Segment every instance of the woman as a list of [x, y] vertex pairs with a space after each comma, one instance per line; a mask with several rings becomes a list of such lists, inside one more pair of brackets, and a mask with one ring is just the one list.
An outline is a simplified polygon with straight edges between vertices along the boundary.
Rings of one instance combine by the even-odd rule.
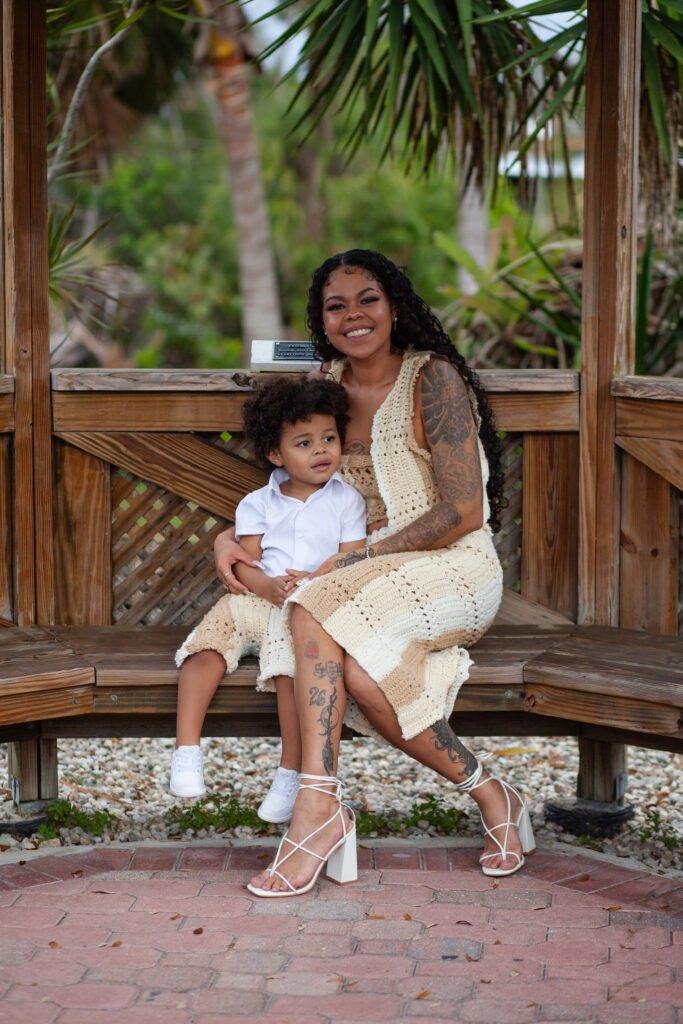
[[[471, 794], [479, 807], [487, 836], [481, 870], [495, 876], [518, 871], [534, 844], [525, 803], [511, 786], [488, 775], [447, 724], [459, 686], [467, 678], [470, 660], [466, 650], [493, 622], [502, 593], [502, 573], [490, 535], [503, 501], [497, 439], [490, 412], [477, 378], [451, 344], [438, 321], [414, 291], [408, 278], [388, 259], [371, 251], [353, 250], [328, 259], [314, 274], [308, 305], [308, 326], [321, 359], [331, 361], [327, 372], [346, 388], [351, 408], [341, 475], [365, 494], [372, 531], [364, 552], [332, 557], [300, 588], [291, 587], [291, 627], [296, 659], [295, 689], [302, 733], [302, 781], [289, 829], [272, 866], [251, 881], [250, 889], [261, 896], [287, 896], [309, 891], [328, 857], [336, 881], [355, 880], [349, 847], [356, 845], [353, 824], [340, 799], [341, 784], [335, 778], [343, 715], [358, 730], [375, 733]], [[215, 546], [218, 575], [235, 591], [241, 590], [229, 567], [248, 556], [224, 533]]]

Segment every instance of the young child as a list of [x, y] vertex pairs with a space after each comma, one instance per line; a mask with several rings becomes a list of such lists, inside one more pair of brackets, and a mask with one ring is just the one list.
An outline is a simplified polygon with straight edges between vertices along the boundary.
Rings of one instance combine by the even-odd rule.
[[292, 582], [314, 570], [335, 553], [365, 547], [366, 511], [364, 498], [337, 474], [347, 421], [348, 400], [343, 387], [331, 381], [276, 378], [261, 386], [244, 407], [244, 426], [259, 461], [274, 468], [267, 485], [246, 496], [237, 507], [235, 521], [236, 537], [261, 568], [237, 563], [233, 572], [252, 594], [223, 596], [189, 635], [175, 656], [181, 670], [178, 695], [176, 748], [172, 756], [170, 792], [179, 797], [196, 797], [205, 794], [199, 738], [207, 709], [223, 675], [234, 671], [241, 657], [253, 653], [259, 656], [258, 689], [275, 687], [282, 740], [281, 762], [269, 791], [257, 811], [262, 819], [280, 823], [290, 819], [298, 788], [301, 753], [300, 735], [293, 688], [294, 658], [291, 637], [282, 608]]

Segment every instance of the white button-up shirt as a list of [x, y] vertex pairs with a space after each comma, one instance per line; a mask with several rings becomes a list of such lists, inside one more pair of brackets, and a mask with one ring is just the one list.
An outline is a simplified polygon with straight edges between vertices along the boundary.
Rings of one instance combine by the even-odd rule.
[[334, 473], [323, 487], [315, 491], [304, 501], [283, 494], [279, 485], [290, 478], [283, 467], [273, 470], [267, 485], [247, 495], [238, 505], [235, 518], [236, 538], [252, 535], [262, 535], [262, 566], [267, 575], [272, 577], [284, 575], [286, 568], [313, 572], [328, 558], [337, 552], [341, 543], [364, 540], [366, 535], [366, 507], [364, 498], [356, 489], [342, 480], [338, 473]]

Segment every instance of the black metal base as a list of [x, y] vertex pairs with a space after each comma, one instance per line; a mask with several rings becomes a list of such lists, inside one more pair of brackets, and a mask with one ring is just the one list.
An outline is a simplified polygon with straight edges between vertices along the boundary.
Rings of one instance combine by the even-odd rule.
[[45, 815], [28, 819], [20, 819], [12, 821], [0, 821], [0, 834], [7, 834], [13, 836], [27, 837], [38, 831], [39, 829], [47, 820]]
[[597, 838], [611, 838], [617, 834], [628, 820], [633, 817], [634, 810], [631, 804], [620, 806], [614, 803], [605, 803], [578, 799], [574, 801], [546, 803], [545, 808], [546, 820], [560, 825], [563, 829], [573, 835]]

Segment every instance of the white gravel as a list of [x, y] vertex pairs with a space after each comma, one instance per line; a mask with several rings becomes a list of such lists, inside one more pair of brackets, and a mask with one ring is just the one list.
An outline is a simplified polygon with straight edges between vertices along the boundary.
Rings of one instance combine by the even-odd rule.
[[[79, 845], [97, 842], [206, 838], [218, 834], [212, 829], [184, 833], [164, 821], [165, 812], [182, 803], [167, 792], [172, 739], [100, 739], [96, 740], [59, 740], [60, 797], [89, 812], [107, 809], [117, 821], [103, 837], [93, 837], [80, 830], [65, 830], [49, 845]], [[629, 786], [627, 796], [637, 814], [615, 840], [590, 841], [589, 848], [620, 857], [632, 857], [650, 871], [669, 874], [683, 868], [683, 757], [634, 747], [629, 749]], [[342, 742], [339, 775], [345, 780], [347, 799], [374, 812], [401, 816], [410, 812], [412, 804], [433, 795], [443, 798], [445, 806], [463, 809], [469, 815], [458, 834], [469, 837], [480, 834], [481, 826], [471, 798], [455, 792], [444, 780], [402, 755], [365, 738]], [[573, 797], [578, 763], [577, 743], [570, 739], [487, 738], [466, 740], [476, 754], [493, 754], [489, 765], [525, 792], [530, 800], [537, 838], [541, 846], [552, 840], [578, 847], [588, 844], [542, 821], [545, 800]], [[258, 805], [279, 761], [279, 740], [228, 738], [202, 741], [208, 793], [234, 794], [242, 804]], [[17, 818], [8, 788], [0, 788], [0, 847], [16, 847], [18, 841], [3, 834], [2, 822]], [[407, 838], [439, 836], [426, 820], [397, 834]], [[261, 832], [241, 827], [224, 834], [245, 839], [279, 832], [279, 828], [265, 826]], [[7, 779], [6, 747], [0, 746], [0, 779]], [[650, 837], [644, 837], [656, 814], [661, 822]], [[662, 840], [676, 835], [678, 848], [670, 849]], [[21, 841], [25, 850], [35, 847], [35, 837]]]

